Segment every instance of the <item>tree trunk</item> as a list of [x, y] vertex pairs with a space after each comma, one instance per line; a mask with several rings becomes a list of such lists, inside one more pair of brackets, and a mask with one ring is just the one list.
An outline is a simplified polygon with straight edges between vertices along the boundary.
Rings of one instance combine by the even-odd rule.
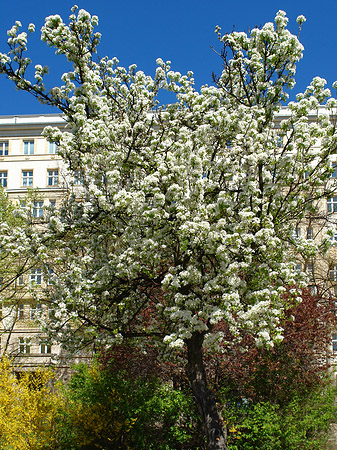
[[204, 334], [195, 332], [190, 339], [186, 340], [188, 356], [188, 377], [191, 384], [192, 390], [196, 400], [199, 412], [202, 419], [207, 440], [207, 450], [227, 450], [226, 440], [226, 433], [224, 427], [223, 421], [219, 413], [214, 396], [210, 389], [208, 388], [204, 366], [202, 348], [204, 338]]

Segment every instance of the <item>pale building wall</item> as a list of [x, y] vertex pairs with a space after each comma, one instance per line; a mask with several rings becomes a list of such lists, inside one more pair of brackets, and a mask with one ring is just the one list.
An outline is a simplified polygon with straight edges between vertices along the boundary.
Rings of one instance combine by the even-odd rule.
[[[20, 205], [28, 191], [28, 188], [38, 189], [40, 198], [43, 202], [43, 206], [50, 206], [51, 202], [59, 202], [64, 192], [64, 184], [66, 173], [62, 159], [55, 153], [50, 153], [49, 144], [41, 134], [46, 125], [62, 127], [66, 124], [60, 115], [50, 115], [42, 116], [32, 115], [30, 116], [0, 116], [0, 173], [7, 173], [7, 178], [5, 187], [9, 197]], [[12, 357], [19, 370], [31, 370], [41, 365], [56, 365], [62, 372], [62, 378], [66, 373], [70, 363], [74, 362], [74, 357], [69, 361], [69, 355], [64, 354], [60, 346], [54, 342], [46, 344], [41, 331], [34, 318], [34, 308], [36, 308], [36, 302], [25, 287], [30, 285], [30, 272], [24, 274], [17, 289], [23, 292], [17, 294], [14, 306], [1, 308], [2, 318], [0, 327], [1, 353], [5, 352]], [[53, 185], [48, 184], [48, 170], [58, 170], [58, 183]], [[32, 172], [32, 185], [28, 187], [23, 178], [23, 172]], [[34, 154], [25, 154], [25, 142], [33, 142]], [[41, 302], [41, 314], [48, 315], [48, 307]], [[42, 278], [40, 287], [45, 289], [47, 281]], [[89, 356], [77, 355], [76, 360], [87, 359]], [[8, 142], [8, 147], [4, 144]]]

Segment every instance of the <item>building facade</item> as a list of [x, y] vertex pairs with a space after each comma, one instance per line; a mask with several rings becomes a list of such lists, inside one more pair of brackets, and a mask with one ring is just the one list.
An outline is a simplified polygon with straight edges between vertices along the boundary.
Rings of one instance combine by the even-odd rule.
[[[61, 158], [57, 155], [57, 144], [48, 142], [42, 135], [43, 129], [47, 126], [54, 126], [62, 128], [66, 125], [59, 113], [50, 115], [0, 116], [0, 184], [6, 190], [9, 199], [21, 208], [25, 208], [26, 196], [31, 191], [35, 193], [32, 202], [31, 214], [37, 223], [42, 222], [46, 211], [57, 208], [65, 189], [68, 175]], [[27, 270], [15, 281], [15, 299], [6, 306], [5, 300], [1, 310], [2, 319], [0, 328], [1, 348], [1, 354], [5, 353], [14, 359], [15, 365], [32, 370], [40, 365], [57, 365], [60, 370], [69, 368], [69, 355], [64, 354], [60, 346], [54, 342], [45, 340], [37, 321], [42, 314], [46, 319], [54, 313], [47, 305], [36, 301], [32, 293], [31, 287], [42, 290], [48, 288], [49, 280], [40, 267], [32, 267]], [[84, 355], [79, 355], [72, 361], [81, 359]]]

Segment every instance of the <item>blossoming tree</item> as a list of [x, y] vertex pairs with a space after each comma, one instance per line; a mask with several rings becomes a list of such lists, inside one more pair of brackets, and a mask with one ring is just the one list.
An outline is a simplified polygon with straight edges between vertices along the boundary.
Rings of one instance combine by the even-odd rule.
[[[202, 352], [216, 348], [223, 338], [215, 325], [224, 320], [235, 336], [247, 332], [255, 336], [257, 344], [272, 345], [283, 338], [279, 320], [285, 307], [284, 298], [285, 287], [303, 284], [306, 277], [296, 271], [291, 255], [300, 254], [305, 258], [313, 256], [319, 248], [312, 240], [294, 239], [294, 226], [316, 209], [311, 200], [329, 196], [334, 188], [330, 180], [330, 156], [336, 153], [336, 132], [328, 116], [336, 105], [321, 79], [315, 78], [305, 93], [289, 105], [290, 115], [275, 128], [275, 118], [288, 97], [286, 91], [293, 87], [296, 64], [302, 56], [303, 47], [295, 36], [288, 31], [286, 14], [279, 10], [274, 22], [251, 30], [249, 34], [234, 32], [223, 35], [216, 29], [222, 46], [223, 70], [215, 84], [196, 90], [191, 72], [185, 75], [172, 71], [169, 62], [157, 61], [158, 67], [154, 79], [131, 66], [127, 69], [120, 66], [117, 59], [96, 58], [100, 35], [94, 31], [98, 18], [74, 7], [67, 26], [58, 15], [47, 17], [42, 30], [42, 40], [73, 64], [71, 70], [62, 76], [63, 85], [48, 90], [43, 82], [48, 69], [36, 64], [34, 81], [25, 77], [30, 60], [25, 56], [27, 37], [18, 21], [9, 32], [9, 52], [1, 54], [0, 71], [16, 83], [17, 87], [30, 92], [42, 102], [55, 106], [61, 110], [68, 125], [66, 132], [47, 127], [44, 133], [48, 140], [59, 143], [59, 152], [72, 172], [82, 175], [82, 187], [69, 190], [63, 206], [52, 217], [41, 241], [50, 255], [54, 252], [55, 273], [54, 296], [57, 309], [54, 323], [49, 323], [49, 330], [63, 343], [76, 346], [96, 342], [108, 346], [123, 339], [152, 340], [160, 345], [186, 350], [188, 375], [204, 426], [209, 450], [226, 449], [226, 434], [213, 392], [208, 388]], [[160, 107], [157, 97], [162, 89], [175, 93], [176, 102]], [[308, 112], [317, 110], [316, 121], [308, 121]], [[326, 101], [325, 114], [320, 113], [319, 106]], [[293, 289], [293, 295], [300, 297], [300, 290]], [[302, 24], [304, 17], [300, 16], [297, 23]]]

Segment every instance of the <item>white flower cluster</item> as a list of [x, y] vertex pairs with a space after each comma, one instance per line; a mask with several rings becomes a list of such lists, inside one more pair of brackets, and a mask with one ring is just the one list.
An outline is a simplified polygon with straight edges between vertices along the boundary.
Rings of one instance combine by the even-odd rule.
[[[55, 298], [60, 300], [53, 330], [59, 336], [69, 336], [71, 326], [87, 330], [77, 339], [99, 339], [106, 343], [127, 335], [141, 336], [147, 334], [164, 335], [163, 342], [173, 348], [181, 348], [196, 332], [205, 336], [205, 343], [214, 346], [224, 338], [219, 328], [225, 322], [236, 336], [243, 328], [255, 335], [258, 343], [269, 345], [283, 337], [278, 323], [284, 307], [285, 290], [289, 286], [303, 284], [303, 276], [295, 271], [292, 256], [297, 253], [312, 258], [319, 249], [311, 240], [292, 238], [294, 226], [308, 215], [309, 197], [318, 186], [331, 186], [329, 159], [336, 151], [336, 133], [327, 116], [319, 115], [314, 124], [308, 120], [308, 113], [326, 101], [329, 109], [336, 105], [322, 79], [316, 77], [307, 90], [289, 105], [291, 116], [275, 128], [275, 116], [295, 82], [296, 63], [302, 58], [303, 46], [287, 28], [288, 19], [283, 11], [278, 12], [274, 22], [246, 33], [232, 32], [223, 36], [216, 30], [228, 57], [216, 86], [203, 86], [198, 93], [194, 85], [193, 72], [183, 75], [172, 70], [170, 61], [159, 60], [155, 78], [148, 77], [133, 64], [128, 68], [121, 67], [117, 59], [95, 58], [100, 35], [94, 31], [98, 18], [75, 6], [68, 25], [57, 15], [48, 17], [42, 31], [42, 39], [59, 54], [64, 54], [73, 65], [72, 70], [62, 76], [63, 85], [49, 90], [50, 102], [63, 108], [68, 130], [62, 133], [58, 129], [46, 128], [45, 135], [50, 141], [59, 143], [59, 152], [70, 169], [84, 174], [82, 188], [76, 194], [67, 196], [64, 205], [50, 219], [45, 255], [52, 253], [48, 245], [54, 246], [58, 264], [62, 269], [55, 285]], [[9, 34], [11, 48], [26, 48], [26, 35], [18, 32], [21, 25], [17, 22]], [[34, 93], [39, 96], [44, 88], [42, 80], [48, 68], [36, 65]], [[175, 94], [176, 101], [160, 108], [158, 95], [163, 88]], [[13, 52], [0, 55], [3, 68], [13, 63]], [[57, 237], [57, 243], [51, 244], [53, 235]], [[300, 15], [299, 26], [306, 19]]]

